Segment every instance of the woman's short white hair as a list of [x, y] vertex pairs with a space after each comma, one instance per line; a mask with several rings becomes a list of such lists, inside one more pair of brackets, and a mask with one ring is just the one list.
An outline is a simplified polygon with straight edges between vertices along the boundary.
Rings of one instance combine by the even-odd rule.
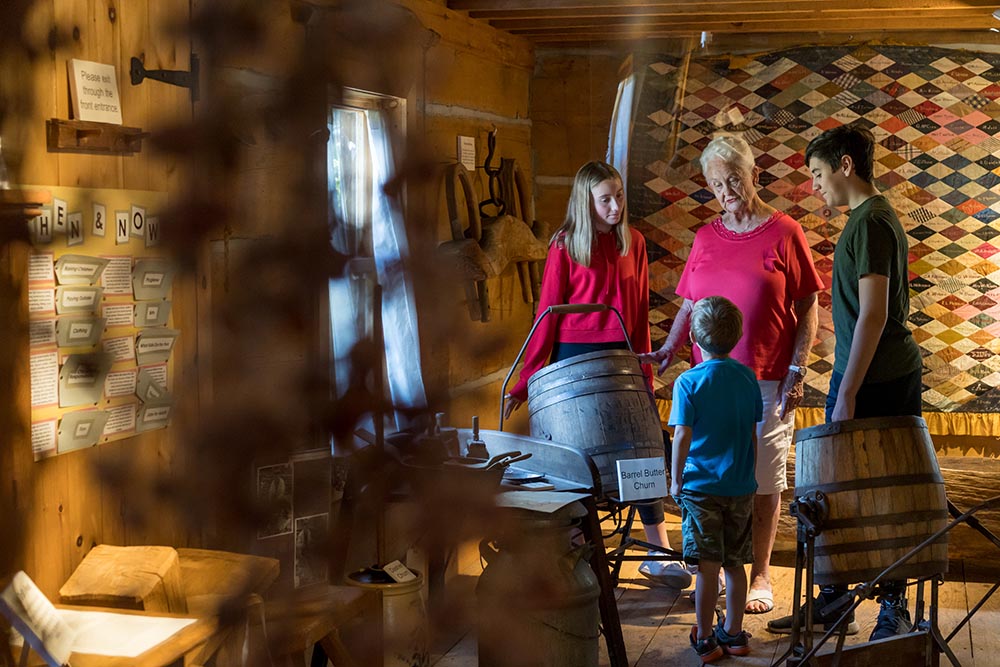
[[702, 171], [706, 170], [708, 163], [713, 159], [719, 159], [729, 165], [734, 166], [746, 173], [752, 173], [755, 166], [755, 161], [753, 153], [748, 143], [740, 136], [728, 134], [722, 134], [712, 139], [703, 151], [700, 157], [700, 163]]

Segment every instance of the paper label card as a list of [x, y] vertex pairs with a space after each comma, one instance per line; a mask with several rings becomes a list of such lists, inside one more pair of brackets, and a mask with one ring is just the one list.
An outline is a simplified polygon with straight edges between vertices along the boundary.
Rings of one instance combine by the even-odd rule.
[[38, 407], [54, 405], [58, 404], [59, 378], [59, 356], [57, 351], [53, 350], [30, 355], [31, 403], [32, 407]]
[[158, 406], [142, 405], [139, 409], [136, 424], [136, 432], [142, 432], [164, 428], [169, 425], [169, 419], [172, 409], [172, 405], [162, 405]]
[[55, 419], [31, 423], [31, 445], [35, 461], [56, 454], [57, 436], [57, 423]]
[[144, 366], [150, 364], [163, 363], [169, 360], [173, 345], [180, 333], [178, 330], [165, 328], [151, 328], [140, 331], [137, 337], [136, 350], [137, 365]]
[[137, 383], [137, 369], [126, 369], [128, 370], [109, 372], [105, 382], [104, 396], [108, 398], [112, 398], [124, 396], [130, 396], [136, 393]]
[[145, 208], [133, 205], [130, 212], [130, 225], [129, 232], [132, 237], [143, 238], [145, 234], [146, 211]]
[[54, 263], [54, 272], [60, 285], [95, 285], [100, 279], [105, 268], [108, 264], [108, 260], [104, 258], [81, 255], [63, 255]]
[[85, 410], [65, 414], [59, 423], [58, 438], [58, 453], [63, 453], [97, 445], [108, 420], [108, 412], [101, 410]]
[[29, 283], [41, 283], [50, 284], [54, 283], [55, 274], [54, 269], [54, 255], [51, 253], [41, 253], [39, 254], [33, 254], [29, 257], [28, 272], [28, 279]]
[[83, 221], [83, 216], [81, 212], [74, 212], [67, 215], [67, 227], [66, 231], [67, 237], [67, 245], [70, 246], [80, 245], [84, 242]]
[[402, 583], [417, 579], [416, 575], [399, 560], [395, 560], [385, 565], [383, 569], [392, 579], [398, 583]]
[[101, 276], [101, 284], [104, 289], [104, 293], [108, 295], [132, 295], [132, 256], [110, 256], [104, 258], [109, 261]]
[[668, 493], [664, 456], [639, 459], [621, 459], [616, 462], [619, 492], [621, 501], [631, 501], [666, 497]]
[[41, 214], [33, 219], [30, 225], [30, 233], [34, 244], [39, 245], [44, 245], [52, 242], [53, 232], [52, 211], [51, 207], [43, 207]]
[[146, 224], [145, 247], [153, 247], [159, 245], [160, 235], [160, 225], [158, 217], [147, 217]]
[[92, 353], [88, 354], [73, 354], [68, 356], [59, 373], [59, 407], [70, 407], [89, 404], [95, 404], [101, 399], [107, 374], [110, 370], [113, 360], [112, 355], [104, 353]]
[[120, 337], [108, 338], [103, 340], [103, 351], [114, 356], [114, 362], [129, 361], [135, 359], [135, 350], [133, 336], [122, 336]]
[[170, 404], [173, 400], [164, 383], [159, 382], [147, 369], [139, 369], [137, 381], [136, 393], [139, 398], [148, 405], [157, 405]]
[[55, 290], [50, 289], [29, 289], [28, 296], [29, 313], [33, 314], [48, 313], [52, 313], [56, 311], [55, 300]]
[[96, 314], [102, 295], [102, 288], [93, 286], [66, 286], [56, 288], [55, 301], [55, 309], [58, 314], [88, 313]]
[[167, 364], [164, 363], [157, 364], [144, 367], [140, 369], [151, 378], [155, 382], [164, 387], [168, 387], [168, 380]]
[[49, 344], [56, 344], [56, 320], [52, 319], [46, 319], [42, 320], [33, 320], [29, 322], [29, 346], [37, 346]]
[[75, 118], [79, 120], [101, 122], [122, 125], [121, 105], [119, 97], [116, 68], [112, 65], [74, 59], [69, 59], [68, 64], [71, 96]]
[[459, 135], [457, 138], [457, 156], [460, 163], [471, 173], [476, 172], [476, 151], [475, 138], [471, 136]]
[[140, 327], [161, 327], [167, 324], [168, 319], [171, 308], [171, 301], [154, 301], [152, 302], [141, 302], [136, 304], [135, 321], [135, 326]]
[[117, 245], [127, 244], [130, 239], [129, 228], [129, 211], [115, 211], [115, 218], [116, 244]]
[[107, 219], [106, 208], [103, 204], [94, 202], [93, 205], [93, 218], [92, 235], [99, 237], [103, 237], [106, 235]]
[[169, 261], [161, 259], [141, 259], [136, 261], [132, 274], [132, 282], [134, 298], [138, 301], [144, 301], [161, 300], [169, 298], [174, 269]]
[[58, 198], [53, 198], [53, 232], [59, 234], [65, 234], [67, 225], [68, 207], [67, 202]]
[[134, 308], [132, 303], [122, 303], [120, 304], [106, 304], [102, 306], [101, 312], [106, 321], [106, 327], [134, 326]]
[[103, 431], [103, 436], [106, 437], [136, 432], [136, 404], [131, 402], [126, 404], [110, 407], [105, 410], [108, 414], [108, 419]]
[[99, 342], [104, 330], [105, 322], [102, 318], [87, 316], [74, 316], [60, 317], [56, 325], [57, 343], [59, 347], [92, 347]]

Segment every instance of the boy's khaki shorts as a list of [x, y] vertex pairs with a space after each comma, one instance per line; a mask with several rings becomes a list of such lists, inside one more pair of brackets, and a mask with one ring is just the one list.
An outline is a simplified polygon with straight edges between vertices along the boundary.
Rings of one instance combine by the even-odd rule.
[[681, 495], [674, 498], [682, 512], [683, 556], [685, 561], [693, 564], [703, 560], [721, 563], [723, 567], [734, 567], [753, 562], [751, 533], [752, 527], [752, 511], [754, 494], [730, 497], [709, 495], [682, 489]]

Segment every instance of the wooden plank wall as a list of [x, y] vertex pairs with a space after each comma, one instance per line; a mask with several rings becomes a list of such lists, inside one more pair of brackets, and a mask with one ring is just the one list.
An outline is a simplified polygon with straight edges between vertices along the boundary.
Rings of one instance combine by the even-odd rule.
[[[66, 59], [77, 58], [112, 64], [117, 68], [124, 124], [150, 130], [190, 120], [191, 106], [188, 91], [148, 81], [134, 88], [129, 81], [129, 60], [133, 56], [143, 57], [147, 68], [188, 69], [188, 38], [163, 30], [165, 21], [187, 21], [188, 0], [36, 0], [30, 7], [22, 34], [28, 47], [35, 51], [33, 60], [11, 43], [3, 52], [0, 100], [18, 100], [0, 127], [15, 183], [38, 185], [177, 191], [178, 175], [174, 161], [156, 153], [146, 142], [141, 153], [131, 156], [98, 156], [47, 152], [45, 144], [45, 119], [70, 117]], [[28, 428], [30, 417], [26, 337], [14, 331], [7, 348], [14, 361], [0, 388], [0, 402], [11, 406], [3, 421], [4, 454], [0, 461], [0, 476], [5, 480], [4, 507], [20, 520], [0, 538], [4, 577], [14, 568], [24, 568], [54, 600], [58, 589], [91, 547], [99, 543], [126, 544], [185, 544], [187, 539], [180, 521], [158, 507], [154, 480], [170, 480], [178, 474], [182, 461], [176, 427], [33, 463]], [[174, 285], [173, 323], [184, 332], [176, 348], [174, 387], [184, 387], [183, 407], [197, 406], [198, 384], [191, 359], [196, 345], [194, 280], [181, 277]], [[15, 246], [6, 249], [4, 306], [26, 315], [26, 301], [22, 279], [26, 266], [27, 248]], [[97, 469], [119, 472], [103, 479], [96, 476]]]

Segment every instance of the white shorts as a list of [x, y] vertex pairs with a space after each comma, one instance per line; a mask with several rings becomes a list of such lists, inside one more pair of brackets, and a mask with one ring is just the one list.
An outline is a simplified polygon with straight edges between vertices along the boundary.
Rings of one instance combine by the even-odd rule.
[[794, 411], [789, 411], [784, 420], [780, 419], [781, 402], [776, 395], [782, 382], [758, 380], [763, 402], [763, 420], [757, 423], [757, 447], [755, 475], [758, 486], [756, 493], [762, 495], [779, 493], [787, 489], [786, 465], [794, 428]]

